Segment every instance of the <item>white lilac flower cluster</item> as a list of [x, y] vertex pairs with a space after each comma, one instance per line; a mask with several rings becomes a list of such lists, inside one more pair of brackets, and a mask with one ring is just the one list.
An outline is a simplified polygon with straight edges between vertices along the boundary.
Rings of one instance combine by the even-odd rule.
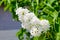
[[48, 30], [49, 30], [50, 26], [50, 25], [48, 20], [40, 20], [36, 17], [34, 13], [29, 11], [29, 10], [25, 8], [25, 9], [21, 7], [16, 10], [16, 14], [18, 15], [18, 19], [22, 22], [22, 28], [26, 29], [27, 30], [31, 33], [32, 36], [40, 36], [40, 35], [42, 31], [45, 32]]

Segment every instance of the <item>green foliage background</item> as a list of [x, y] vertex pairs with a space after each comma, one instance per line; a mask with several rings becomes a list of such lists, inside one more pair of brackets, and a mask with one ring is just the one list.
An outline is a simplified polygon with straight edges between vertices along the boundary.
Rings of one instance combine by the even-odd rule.
[[13, 18], [17, 20], [18, 20], [18, 17], [15, 12], [18, 7], [22, 7], [27, 8], [31, 11], [35, 13], [36, 16], [40, 19], [45, 19], [49, 20], [50, 24], [51, 27], [49, 31], [46, 32], [48, 33], [43, 33], [42, 35], [38, 37], [34, 37], [30, 39], [30, 33], [26, 32], [26, 30], [22, 28], [17, 32], [17, 38], [18, 36], [19, 40], [22, 40], [24, 38], [23, 35], [23, 34], [27, 34], [27, 36], [26, 40], [60, 40], [60, 7], [59, 3], [60, 5], [60, 0], [0, 0], [0, 6], [3, 5], [4, 5], [4, 9], [6, 12], [7, 8], [11, 13], [12, 11]]

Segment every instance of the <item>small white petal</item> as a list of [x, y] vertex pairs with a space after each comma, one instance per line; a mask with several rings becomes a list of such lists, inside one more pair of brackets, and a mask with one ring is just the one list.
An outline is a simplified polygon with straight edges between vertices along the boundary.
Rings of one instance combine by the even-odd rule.
[[40, 36], [42, 31], [42, 28], [40, 27], [33, 27], [30, 31], [31, 35], [34, 36]]
[[48, 20], [41, 20], [41, 22], [40, 23], [42, 27], [44, 32], [46, 32], [48, 29], [49, 31], [50, 25]]

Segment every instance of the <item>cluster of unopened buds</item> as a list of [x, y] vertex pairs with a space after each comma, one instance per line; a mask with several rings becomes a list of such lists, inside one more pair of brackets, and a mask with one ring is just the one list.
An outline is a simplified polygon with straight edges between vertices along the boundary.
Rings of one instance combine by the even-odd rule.
[[36, 17], [34, 13], [29, 11], [28, 9], [20, 7], [20, 9], [19, 7], [16, 11], [17, 16], [18, 14], [18, 18], [22, 23], [22, 28], [23, 28], [29, 31], [32, 36], [40, 36], [42, 31], [45, 32], [48, 30], [49, 30], [50, 26], [49, 21], [45, 19], [41, 20]]

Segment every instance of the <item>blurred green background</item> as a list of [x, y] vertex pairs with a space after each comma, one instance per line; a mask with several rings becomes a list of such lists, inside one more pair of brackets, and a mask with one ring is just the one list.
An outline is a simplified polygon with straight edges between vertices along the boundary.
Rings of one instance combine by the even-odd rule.
[[[16, 12], [15, 12], [17, 8], [19, 8], [19, 7], [28, 8], [30, 11], [34, 12], [35, 14], [39, 19], [46, 19], [49, 20], [50, 23], [50, 26], [51, 26], [50, 30], [47, 33], [42, 34], [40, 37], [34, 37], [31, 39], [29, 37], [30, 34], [29, 33], [26, 33], [26, 34], [28, 34], [27, 40], [60, 40], [60, 0], [0, 0], [0, 7], [1, 5], [4, 5], [4, 11], [6, 11], [8, 9], [12, 13], [13, 16], [12, 16], [13, 18], [18, 21], [18, 16], [16, 15]], [[18, 36], [19, 40], [22, 40], [23, 39], [23, 34], [25, 33], [25, 29], [21, 29], [18, 31], [17, 36]], [[24, 32], [24, 33], [23, 32]]]

